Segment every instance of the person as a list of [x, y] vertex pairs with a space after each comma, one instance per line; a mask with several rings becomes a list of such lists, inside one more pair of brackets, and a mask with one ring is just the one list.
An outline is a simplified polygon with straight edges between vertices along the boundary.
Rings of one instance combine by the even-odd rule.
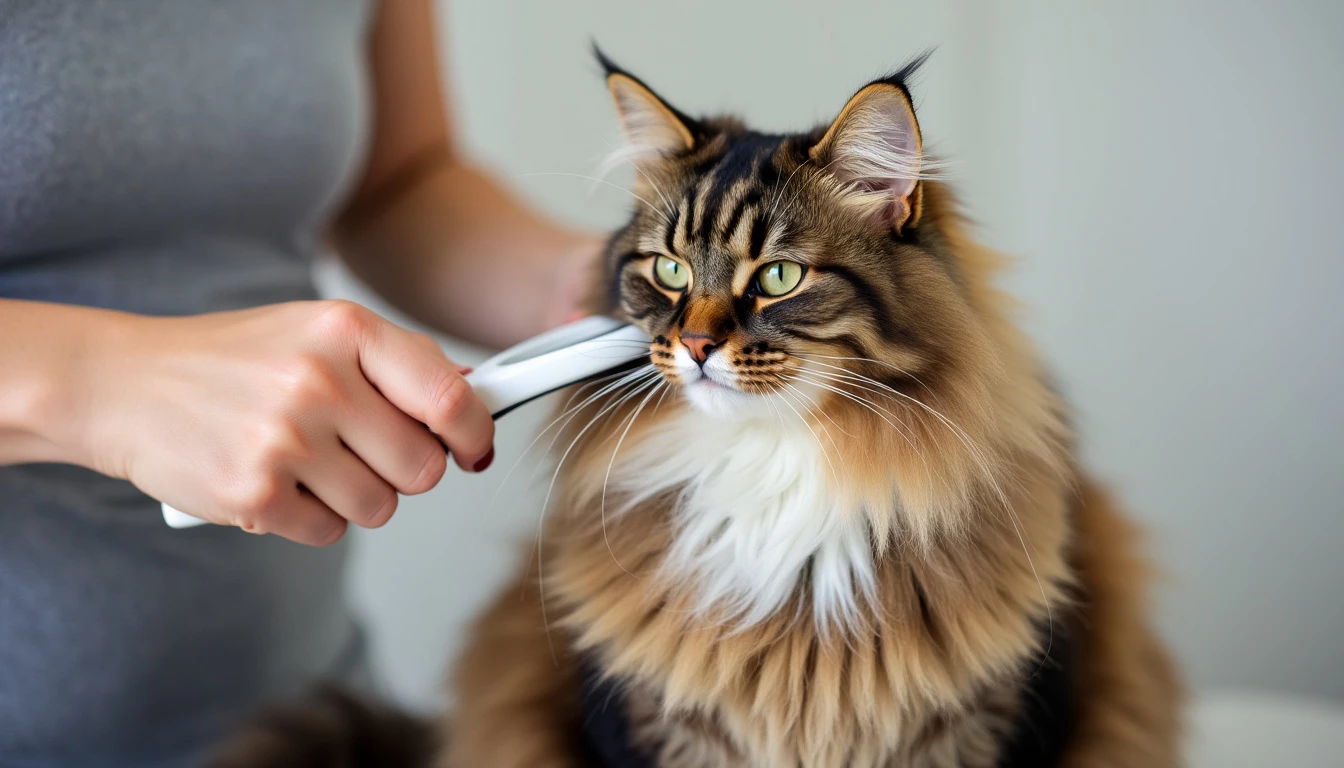
[[[317, 298], [310, 263], [328, 245], [373, 289], [426, 325], [487, 347], [502, 347], [574, 317], [598, 243], [532, 212], [465, 158], [453, 139], [440, 76], [432, 0], [0, 0], [0, 371], [0, 765], [21, 766], [184, 766], [266, 700], [296, 695], [320, 681], [367, 686], [362, 635], [342, 597], [343, 535], [349, 525], [376, 529], [392, 516], [399, 495], [426, 492], [443, 477], [449, 459], [464, 471], [483, 471], [492, 458], [492, 418], [436, 343], [350, 303]], [[160, 501], [222, 525], [173, 531], [160, 519]]]

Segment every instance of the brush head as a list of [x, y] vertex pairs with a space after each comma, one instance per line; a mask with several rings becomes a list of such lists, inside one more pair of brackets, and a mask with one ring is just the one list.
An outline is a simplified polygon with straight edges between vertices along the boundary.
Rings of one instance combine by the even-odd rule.
[[507, 349], [474, 369], [466, 378], [496, 418], [531, 400], [613, 370], [619, 369], [648, 356], [650, 339], [640, 328], [608, 317], [593, 316], [552, 330]]

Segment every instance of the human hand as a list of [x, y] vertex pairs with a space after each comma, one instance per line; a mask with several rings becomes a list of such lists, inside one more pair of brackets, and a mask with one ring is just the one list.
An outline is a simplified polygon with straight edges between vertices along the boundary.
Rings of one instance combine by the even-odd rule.
[[461, 469], [483, 471], [493, 456], [493, 420], [462, 374], [429, 337], [402, 329], [353, 303], [320, 300], [186, 318], [122, 317], [104, 333], [105, 348], [89, 357], [74, 408], [83, 463], [112, 476], [126, 478], [152, 497], [205, 519], [257, 533], [274, 533], [301, 543], [323, 545], [338, 541], [350, 523], [370, 528], [384, 525], [397, 507], [397, 493], [419, 494], [435, 486], [446, 470], [445, 445]]

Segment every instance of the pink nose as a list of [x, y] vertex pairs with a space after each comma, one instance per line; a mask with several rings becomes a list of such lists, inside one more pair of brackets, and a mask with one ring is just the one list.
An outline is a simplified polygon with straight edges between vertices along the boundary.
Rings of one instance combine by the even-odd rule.
[[680, 337], [680, 341], [687, 349], [693, 360], [699, 365], [703, 366], [710, 352], [723, 341], [704, 334], [684, 333]]

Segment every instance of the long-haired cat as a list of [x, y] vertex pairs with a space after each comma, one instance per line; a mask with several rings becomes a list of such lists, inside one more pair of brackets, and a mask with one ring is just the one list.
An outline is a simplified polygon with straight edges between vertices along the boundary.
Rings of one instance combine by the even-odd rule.
[[435, 765], [458, 768], [605, 768], [1125, 766], [1159, 768], [1178, 764], [1179, 684], [1168, 656], [1146, 623], [1147, 575], [1133, 528], [1075, 463], [1066, 411], [1028, 342], [1009, 321], [1010, 303], [990, 285], [1001, 259], [972, 241], [949, 188], [931, 177], [907, 83], [919, 62], [858, 89], [831, 123], [808, 133], [768, 136], [731, 119], [694, 119], [666, 102], [640, 80], [601, 58], [636, 173], [634, 214], [611, 242], [592, 308], [639, 324], [653, 339], [646, 365], [572, 391], [560, 418], [556, 478], [538, 551], [478, 623], [453, 676], [456, 707]]

